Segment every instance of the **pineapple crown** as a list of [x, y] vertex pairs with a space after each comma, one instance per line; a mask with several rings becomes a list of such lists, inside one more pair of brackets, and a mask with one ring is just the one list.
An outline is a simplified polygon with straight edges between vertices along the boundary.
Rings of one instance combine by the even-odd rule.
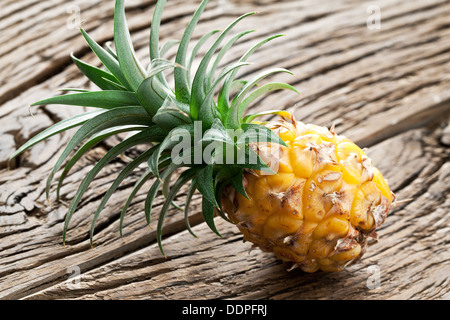
[[[59, 178], [56, 193], [59, 200], [60, 188], [65, 178], [78, 160], [88, 151], [106, 138], [129, 131], [134, 133], [110, 149], [95, 165], [81, 183], [70, 205], [64, 224], [63, 243], [66, 239], [66, 234], [70, 220], [89, 185], [108, 163], [127, 150], [141, 144], [151, 144], [150, 148], [129, 162], [119, 174], [104, 196], [93, 218], [90, 233], [91, 246], [97, 219], [107, 201], [123, 181], [140, 165], [147, 162], [149, 167], [139, 178], [126, 201], [120, 216], [120, 233], [121, 237], [124, 216], [133, 198], [142, 186], [150, 179], [156, 177], [147, 194], [145, 205], [145, 217], [149, 224], [153, 200], [161, 189], [166, 198], [159, 215], [157, 229], [157, 242], [164, 255], [161, 243], [163, 222], [171, 205], [185, 212], [186, 229], [195, 236], [189, 225], [188, 210], [193, 194], [197, 190], [201, 193], [203, 217], [208, 226], [220, 236], [214, 224], [215, 211], [229, 221], [222, 210], [220, 201], [223, 188], [231, 184], [236, 191], [246, 196], [243, 180], [243, 170], [250, 169], [271, 171], [251, 147], [254, 142], [271, 142], [285, 145], [284, 141], [262, 124], [252, 122], [256, 117], [273, 114], [290, 117], [286, 111], [274, 110], [244, 116], [246, 108], [254, 101], [263, 95], [274, 90], [286, 89], [298, 92], [294, 87], [284, 83], [270, 83], [259, 86], [261, 80], [275, 73], [289, 71], [279, 68], [270, 69], [259, 74], [250, 80], [236, 79], [239, 69], [249, 64], [248, 59], [256, 49], [282, 35], [274, 35], [255, 44], [237, 61], [219, 70], [220, 61], [236, 41], [255, 30], [246, 31], [235, 35], [222, 44], [229, 33], [238, 22], [254, 13], [245, 14], [236, 19], [222, 31], [214, 30], [202, 36], [188, 54], [188, 47], [195, 28], [209, 0], [202, 1], [185, 30], [181, 41], [170, 41], [159, 47], [159, 32], [163, 9], [167, 0], [157, 0], [150, 31], [150, 62], [147, 69], [140, 63], [135, 54], [126, 20], [124, 0], [116, 0], [114, 16], [114, 38], [115, 52], [109, 45], [104, 48], [97, 43], [81, 28], [81, 32], [92, 50], [103, 64], [104, 68], [97, 68], [71, 55], [73, 61], [82, 73], [102, 90], [61, 89], [70, 93], [35, 102], [32, 106], [55, 104], [90, 107], [95, 109], [59, 122], [33, 137], [12, 155], [12, 159], [39, 142], [69, 129], [79, 127], [57, 160], [47, 180], [46, 193], [48, 199], [53, 178], [64, 163], [64, 168]], [[212, 161], [193, 161], [197, 147], [202, 151], [215, 144]], [[192, 65], [202, 45], [215, 35], [215, 40], [201, 60], [197, 69], [193, 70]], [[181, 188], [190, 182], [184, 210], [173, 202]], [[174, 155], [174, 149], [187, 132], [192, 145]], [[170, 61], [162, 58], [168, 50], [178, 44], [175, 61]], [[163, 72], [173, 69], [174, 89], [170, 87]], [[199, 123], [203, 134], [200, 140], [194, 138]], [[229, 130], [240, 131], [239, 136], [230, 137]], [[232, 152], [234, 161], [221, 161]], [[173, 174], [179, 174], [175, 183], [171, 184]]]

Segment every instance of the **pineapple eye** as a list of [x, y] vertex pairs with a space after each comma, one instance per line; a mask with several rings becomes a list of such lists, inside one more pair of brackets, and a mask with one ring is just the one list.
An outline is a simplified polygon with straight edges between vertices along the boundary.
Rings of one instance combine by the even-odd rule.
[[288, 124], [290, 125], [282, 126], [280, 128], [278, 134], [282, 140], [283, 139], [286, 142], [292, 142], [295, 140], [296, 136], [296, 131], [292, 124]]
[[361, 149], [351, 142], [346, 141], [339, 144], [336, 151], [338, 161], [342, 168], [343, 175], [344, 181], [350, 184], [357, 185], [361, 183], [363, 171], [362, 159], [361, 155], [362, 153]]
[[294, 146], [291, 150], [290, 155], [292, 165], [294, 173], [298, 177], [309, 178], [313, 174], [314, 166], [317, 161], [317, 155], [313, 148], [309, 147]]
[[263, 235], [264, 237], [273, 241], [278, 241], [285, 242], [285, 239], [288, 235], [296, 233], [302, 225], [303, 221], [299, 219], [292, 215], [290, 216], [282, 214], [274, 214], [268, 218], [264, 225]]
[[341, 188], [342, 182], [342, 175], [340, 172], [326, 171], [318, 174], [313, 178], [311, 178], [306, 182], [303, 196], [304, 212], [305, 219], [317, 222], [320, 222], [326, 214], [334, 205], [331, 195], [337, 190], [338, 192]]
[[266, 180], [269, 186], [271, 192], [277, 193], [284, 192], [285, 192], [294, 184], [295, 180], [295, 175], [292, 173], [281, 173], [280, 171], [280, 173], [272, 175], [267, 175]]
[[314, 231], [313, 236], [314, 239], [324, 239], [327, 241], [331, 241], [344, 236], [347, 234], [349, 227], [349, 222], [345, 218], [341, 218], [338, 216], [332, 216], [321, 221]]
[[352, 207], [350, 219], [351, 223], [356, 227], [358, 227], [364, 230], [370, 230], [374, 224], [374, 220], [372, 212], [374, 212], [378, 206], [381, 202], [381, 193], [376, 186], [374, 182], [370, 181], [363, 184], [360, 189], [356, 192]]
[[350, 248], [347, 249], [340, 252], [337, 252], [331, 255], [329, 259], [336, 261], [342, 262], [343, 261], [351, 261], [356, 258], [360, 255], [362, 249], [360, 244], [359, 244], [355, 241]]
[[384, 178], [381, 173], [378, 169], [374, 168], [374, 174], [373, 181], [381, 192], [383, 196], [387, 198], [390, 204], [393, 200], [393, 195], [389, 188], [388, 183]]
[[294, 141], [294, 146], [305, 147], [316, 147], [320, 144], [322, 143], [321, 137], [317, 134], [310, 133], [308, 134], [302, 135], [297, 137]]

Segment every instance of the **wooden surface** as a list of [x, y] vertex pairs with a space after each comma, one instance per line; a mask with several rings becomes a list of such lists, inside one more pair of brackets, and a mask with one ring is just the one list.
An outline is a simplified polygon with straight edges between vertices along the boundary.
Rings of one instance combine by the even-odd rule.
[[[256, 250], [249, 252], [250, 244], [244, 243], [236, 227], [218, 218], [216, 222], [223, 238], [219, 238], [202, 223], [198, 195], [193, 203], [191, 223], [200, 239], [193, 238], [184, 228], [183, 216], [172, 210], [166, 221], [164, 243], [167, 259], [162, 257], [155, 243], [155, 230], [146, 226], [143, 211], [144, 191], [137, 196], [124, 220], [124, 238], [120, 238], [118, 228], [120, 210], [139, 171], [124, 183], [105, 208], [97, 224], [94, 248], [90, 249], [88, 233], [93, 212], [124, 162], [119, 159], [105, 169], [86, 194], [69, 227], [67, 245], [62, 247], [62, 229], [67, 206], [81, 180], [114, 141], [108, 141], [89, 153], [68, 177], [62, 191], [63, 202], [56, 202], [52, 192], [53, 207], [45, 201], [44, 184], [54, 160], [71, 134], [60, 135], [36, 146], [5, 169], [8, 156], [29, 138], [57, 121], [79, 112], [79, 108], [52, 106], [33, 109], [34, 118], [29, 115], [29, 103], [57, 94], [56, 89], [63, 87], [86, 87], [88, 83], [70, 62], [70, 52], [94, 64], [98, 63], [76, 28], [72, 28], [72, 9], [80, 8], [84, 28], [101, 44], [113, 39], [113, 1], [64, 0], [2, 0], [0, 22], [0, 299], [450, 299], [450, 192], [450, 2], [446, 0], [419, 1], [383, 0], [375, 2], [381, 10], [381, 29], [368, 29], [367, 24], [369, 3], [355, 0], [293, 1], [258, 0], [212, 0], [195, 32], [196, 38], [208, 30], [222, 28], [239, 15], [252, 11], [260, 12], [238, 26], [236, 30], [257, 29], [242, 41], [226, 56], [226, 62], [236, 59], [254, 42], [272, 34], [281, 33], [287, 35], [256, 51], [245, 73], [250, 75], [264, 68], [279, 66], [289, 69], [296, 75], [280, 75], [275, 78], [295, 85], [302, 93], [301, 98], [287, 92], [273, 94], [254, 105], [253, 110], [284, 108], [294, 112], [298, 120], [329, 126], [335, 123], [337, 132], [353, 139], [363, 147], [370, 147], [369, 154], [388, 179], [399, 199], [414, 199], [396, 206], [379, 231], [380, 241], [369, 247], [362, 261], [339, 273], [305, 274], [298, 270], [286, 271], [287, 267], [269, 254]], [[127, 15], [138, 55], [143, 59], [148, 56], [148, 33], [155, 0], [128, 0]], [[199, 1], [168, 0], [161, 30], [162, 40], [179, 39]], [[156, 214], [162, 201], [158, 197], [153, 209]], [[72, 279], [74, 269], [81, 272], [80, 279]]]

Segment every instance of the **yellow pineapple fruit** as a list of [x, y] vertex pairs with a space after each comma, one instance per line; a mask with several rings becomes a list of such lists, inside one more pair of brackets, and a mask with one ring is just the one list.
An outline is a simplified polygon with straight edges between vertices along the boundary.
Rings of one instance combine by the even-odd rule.
[[394, 197], [381, 173], [374, 167], [369, 157], [356, 145], [345, 137], [337, 135], [333, 130], [313, 125], [307, 125], [292, 119], [266, 123], [266, 126], [275, 132], [286, 142], [287, 146], [272, 144], [254, 145], [260, 156], [268, 161], [273, 169], [278, 169], [275, 174], [248, 169], [245, 173], [245, 188], [247, 197], [237, 192], [232, 193], [228, 190], [223, 199], [224, 210], [244, 235], [244, 240], [252, 242], [263, 250], [272, 252], [281, 260], [290, 262], [307, 272], [322, 271], [338, 271], [361, 257], [364, 252], [369, 237], [376, 237], [374, 230], [383, 223], [388, 213]]

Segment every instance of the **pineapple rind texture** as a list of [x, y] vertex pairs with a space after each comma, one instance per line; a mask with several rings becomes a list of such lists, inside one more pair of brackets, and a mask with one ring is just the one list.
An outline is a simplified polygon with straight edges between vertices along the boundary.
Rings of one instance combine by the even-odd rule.
[[[367, 155], [356, 145], [348, 139], [326, 128], [300, 122], [282, 120], [267, 123], [267, 127], [273, 130], [285, 141], [288, 146], [266, 144], [257, 148], [260, 156], [277, 163], [278, 174], [269, 174], [255, 170], [246, 170], [245, 174], [247, 198], [239, 193], [224, 193], [224, 209], [230, 218], [244, 235], [244, 241], [249, 241], [264, 251], [273, 252], [277, 258], [301, 268], [304, 272], [327, 271], [341, 271], [348, 265], [360, 259], [366, 248], [369, 237], [376, 237], [375, 229], [384, 222], [394, 198], [386, 181]], [[279, 153], [274, 153], [272, 149], [277, 149]]]

